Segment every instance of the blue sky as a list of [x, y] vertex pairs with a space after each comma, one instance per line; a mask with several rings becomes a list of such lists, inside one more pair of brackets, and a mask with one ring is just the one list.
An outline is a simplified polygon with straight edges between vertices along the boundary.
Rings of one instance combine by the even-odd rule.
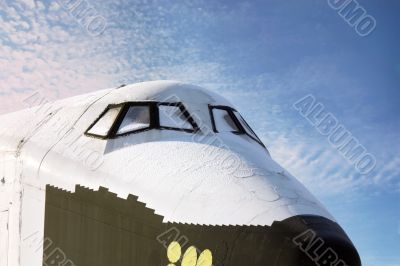
[[[159, 79], [176, 79], [201, 85], [221, 93], [235, 103], [271, 151], [272, 156], [305, 184], [328, 208], [344, 227], [359, 250], [365, 265], [400, 265], [400, 138], [400, 87], [400, 37], [398, 33], [400, 4], [397, 0], [378, 1], [362, 0], [357, 1], [376, 21], [376, 29], [368, 36], [362, 37], [324, 0], [286, 0], [240, 1], [196, 0], [192, 1], [124, 0], [84, 1], [105, 23], [105, 29], [98, 37], [64, 5], [69, 1], [1, 0], [0, 5], [0, 114], [26, 107], [22, 100], [37, 91], [52, 100], [127, 83]], [[375, 170], [367, 175], [360, 175], [327, 140], [291, 106], [309, 93], [325, 106], [377, 160]]]

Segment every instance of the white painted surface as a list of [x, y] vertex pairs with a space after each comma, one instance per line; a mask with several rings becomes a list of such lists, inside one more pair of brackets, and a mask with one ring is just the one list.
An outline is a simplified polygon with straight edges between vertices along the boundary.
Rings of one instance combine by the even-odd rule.
[[8, 210], [0, 210], [0, 265], [3, 266], [8, 266], [8, 242], [9, 238], [8, 229], [8, 221], [9, 215]]
[[20, 201], [19, 192], [15, 193], [16, 189], [18, 186], [16, 177], [19, 176], [19, 171], [18, 164], [15, 157], [15, 151], [14, 151], [4, 149], [0, 151], [0, 209], [1, 213], [0, 230], [1, 251], [0, 256], [0, 266], [7, 265], [7, 261], [9, 266], [19, 265], [18, 259], [19, 255], [19, 242], [20, 244], [19, 236], [20, 220], [19, 205]]
[[24, 222], [21, 229], [21, 251], [20, 265], [42, 265], [43, 251], [44, 228], [45, 210], [45, 187], [39, 188], [27, 185], [25, 185], [22, 200], [22, 214], [21, 212], [22, 221], [30, 221], [28, 222]]

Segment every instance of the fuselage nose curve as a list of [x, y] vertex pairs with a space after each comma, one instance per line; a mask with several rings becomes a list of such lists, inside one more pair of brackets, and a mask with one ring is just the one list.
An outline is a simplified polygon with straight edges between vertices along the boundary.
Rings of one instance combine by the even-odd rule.
[[[149, 192], [141, 195], [141, 199], [163, 216], [165, 221], [173, 224], [194, 243], [201, 248], [212, 250], [215, 261], [214, 265], [247, 266], [262, 266], [267, 265], [288, 266], [329, 265], [336, 266], [361, 265], [358, 253], [346, 234], [317, 200], [302, 185], [261, 150], [250, 156], [248, 153], [235, 149], [224, 149], [220, 147], [206, 147], [201, 143], [165, 141], [156, 145], [165, 152], [158, 154], [153, 153], [151, 149], [144, 148], [151, 144], [129, 146], [124, 148], [132, 150], [128, 154], [141, 154], [142, 159], [147, 158], [163, 163], [160, 168], [148, 167], [135, 162], [122, 171], [132, 176], [134, 169], [144, 173], [143, 178], [134, 181], [135, 186], [149, 182], [149, 187], [142, 190]], [[223, 158], [231, 158], [239, 155], [241, 167], [234, 167], [235, 172], [218, 169], [221, 165], [210, 159], [209, 154], [218, 154]], [[162, 173], [163, 166], [173, 163], [185, 171], [177, 171]], [[142, 162], [147, 160], [136, 160]], [[181, 195], [185, 195], [183, 200]], [[258, 157], [253, 156], [257, 153]]]
[[[341, 258], [351, 260], [356, 266], [358, 255], [348, 238], [324, 207], [308, 192], [306, 188], [272, 159], [268, 151], [254, 132], [229, 102], [196, 88], [188, 88], [182, 91], [182, 85], [159, 89], [150, 93], [143, 87], [141, 97], [126, 97], [121, 111], [118, 106], [111, 106], [119, 118], [108, 132], [106, 138], [105, 156], [110, 163], [107, 174], [124, 185], [124, 192], [132, 193], [163, 217], [165, 223], [193, 224], [196, 229], [217, 227], [216, 235], [220, 229], [228, 229], [243, 240], [243, 245], [239, 248], [250, 247], [259, 250], [258, 257], [250, 258], [245, 254], [255, 254], [254, 250], [231, 252], [235, 259], [228, 265], [270, 265], [272, 260], [277, 265], [326, 265], [342, 263]], [[305, 248], [294, 241], [304, 233], [310, 239], [327, 244], [326, 252], [308, 255], [314, 241]], [[118, 134], [119, 130], [125, 129], [125, 122], [139, 128]], [[146, 114], [147, 119], [138, 118], [134, 115], [139, 105], [141, 114]], [[123, 95], [131, 91], [124, 87], [118, 94]], [[279, 243], [266, 249], [275, 238]], [[203, 239], [219, 241], [212, 235]], [[223, 244], [215, 250], [224, 250]], [[315, 217], [319, 217], [318, 223], [308, 221], [315, 221]], [[233, 239], [233, 248], [238, 247]], [[173, 108], [174, 112], [164, 111]], [[113, 97], [119, 101], [121, 97]]]

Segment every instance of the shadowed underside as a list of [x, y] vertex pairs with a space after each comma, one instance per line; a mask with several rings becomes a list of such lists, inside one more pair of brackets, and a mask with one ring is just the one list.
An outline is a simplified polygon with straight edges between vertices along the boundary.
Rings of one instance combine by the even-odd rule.
[[[226, 266], [299, 265], [360, 265], [358, 256], [351, 242], [341, 228], [337, 224], [319, 216], [297, 216], [281, 222], [276, 222], [271, 226], [216, 226], [170, 223], [163, 223], [163, 217], [155, 214], [153, 210], [148, 208], [134, 196], [130, 196], [125, 201], [103, 187], [96, 191], [77, 186], [74, 194], [47, 185], [46, 195], [44, 261], [44, 265], [87, 266], [126, 266], [130, 265], [145, 266], [173, 265], [196, 266], [222, 265]], [[173, 260], [166, 253], [172, 243], [179, 243], [180, 250]], [[212, 254], [208, 260], [202, 260], [201, 253], [206, 250]], [[201, 256], [196, 265], [197, 255]], [[197, 250], [193, 253], [192, 246]]]

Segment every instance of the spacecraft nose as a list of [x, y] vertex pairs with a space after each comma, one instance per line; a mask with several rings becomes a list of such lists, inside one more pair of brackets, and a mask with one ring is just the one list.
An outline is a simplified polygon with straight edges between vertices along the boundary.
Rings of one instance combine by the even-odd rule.
[[[342, 228], [336, 223], [325, 218], [317, 216], [296, 216], [280, 222], [273, 227], [273, 232], [277, 235], [275, 239], [285, 239], [285, 241], [280, 243], [281, 251], [275, 265], [284, 266], [292, 265], [293, 266], [306, 266], [310, 265], [331, 266], [361, 266], [360, 258], [356, 249]], [[279, 235], [284, 237], [280, 238]]]

